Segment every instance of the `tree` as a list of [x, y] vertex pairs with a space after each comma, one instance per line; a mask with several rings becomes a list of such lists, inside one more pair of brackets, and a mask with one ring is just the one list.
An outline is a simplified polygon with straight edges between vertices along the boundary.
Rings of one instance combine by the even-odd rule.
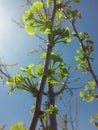
[[[6, 84], [11, 86], [11, 88], [9, 94], [11, 94], [15, 88], [16, 89], [25, 90], [29, 92], [36, 98], [36, 102], [35, 107], [33, 118], [30, 126], [30, 130], [35, 130], [37, 125], [38, 119], [43, 118], [45, 118], [47, 114], [49, 115], [50, 127], [50, 129], [54, 129], [57, 130], [57, 123], [56, 114], [58, 113], [58, 109], [56, 105], [56, 101], [55, 99], [57, 98], [67, 90], [71, 91], [75, 88], [69, 88], [70, 80], [70, 67], [65, 64], [60, 54], [56, 52], [54, 48], [59, 44], [64, 44], [66, 45], [70, 43], [73, 39], [73, 38], [77, 38], [80, 44], [80, 48], [77, 51], [77, 56], [75, 56], [75, 60], [77, 61], [77, 67], [78, 71], [80, 69], [85, 76], [85, 73], [90, 73], [92, 77], [87, 83], [85, 87], [84, 91], [80, 91], [80, 97], [84, 100], [88, 102], [90, 102], [94, 100], [94, 99], [98, 97], [97, 90], [98, 86], [98, 82], [97, 77], [93, 69], [91, 64], [93, 60], [91, 56], [91, 54], [94, 50], [94, 43], [90, 38], [90, 37], [89, 33], [85, 32], [78, 32], [76, 26], [76, 22], [77, 18], [81, 18], [81, 14], [78, 10], [74, 10], [72, 6], [74, 3], [78, 3], [81, 1], [77, 0], [68, 0], [61, 2], [63, 1], [57, 0], [42, 0], [40, 1], [35, 1], [31, 6], [29, 10], [25, 11], [22, 18], [24, 23], [24, 27], [26, 32], [31, 35], [35, 35], [41, 39], [45, 42], [45, 48], [47, 49], [42, 49], [41, 61], [42, 62], [35, 66], [33, 65], [35, 64], [31, 64], [25, 67], [26, 68], [22, 67], [20, 69], [21, 73], [18, 73], [14, 76], [10, 77], [6, 76], [7, 77]], [[43, 95], [48, 101], [48, 108], [45, 110], [41, 110], [42, 101]], [[45, 38], [41, 37], [44, 35]], [[31, 4], [31, 1], [28, 2]]]

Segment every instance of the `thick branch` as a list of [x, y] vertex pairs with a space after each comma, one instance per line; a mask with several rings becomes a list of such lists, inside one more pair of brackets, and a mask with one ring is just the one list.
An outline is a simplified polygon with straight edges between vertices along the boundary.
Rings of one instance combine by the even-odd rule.
[[[51, 106], [49, 105], [53, 105], [54, 107], [55, 103], [55, 98], [54, 94], [53, 85], [49, 83], [48, 86], [48, 90], [49, 88], [48, 93], [49, 107]], [[56, 113], [55, 112], [51, 114], [49, 114], [50, 124], [50, 126], [51, 130], [57, 130], [57, 126]]]
[[[46, 81], [48, 74], [48, 68], [50, 60], [50, 56], [52, 49], [53, 45], [53, 41], [51, 41], [51, 39], [50, 35], [48, 35], [48, 39], [49, 43], [47, 46], [46, 59], [44, 67], [44, 72], [41, 82], [40, 86], [39, 93], [36, 100], [36, 105], [34, 115], [32, 120], [31, 125], [29, 130], [35, 130], [36, 128], [39, 117], [39, 114], [42, 100], [43, 92], [45, 87]], [[54, 23], [56, 8], [55, 10], [56, 4], [56, 0], [54, 0], [54, 4], [53, 11], [51, 19], [52, 26], [51, 29], [53, 28], [53, 23]]]
[[50, 55], [52, 48], [50, 45], [48, 45], [47, 50], [47, 54], [45, 64], [44, 70], [44, 74], [41, 81], [39, 93], [36, 100], [36, 106], [33, 118], [31, 123], [30, 130], [35, 130], [36, 128], [39, 116], [40, 108], [42, 100], [42, 97], [45, 85], [48, 74], [48, 67], [50, 59]]

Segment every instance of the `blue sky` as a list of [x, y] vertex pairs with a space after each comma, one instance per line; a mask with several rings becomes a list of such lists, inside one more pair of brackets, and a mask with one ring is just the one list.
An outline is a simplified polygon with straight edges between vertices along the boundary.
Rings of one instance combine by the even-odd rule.
[[[18, 0], [0, 0], [0, 57], [4, 63], [10, 64], [11, 63], [18, 63], [18, 66], [12, 69], [11, 73], [14, 74], [19, 71], [17, 70], [20, 68], [18, 67], [27, 65], [31, 63], [38, 63], [39, 59], [38, 57], [39, 55], [35, 53], [36, 54], [28, 56], [27, 54], [30, 50], [35, 49], [39, 47], [40, 42], [37, 38], [30, 36], [21, 28], [14, 23], [13, 24], [12, 19], [18, 21], [19, 17], [21, 17], [23, 13], [26, 8], [22, 6], [25, 2]], [[31, 121], [32, 117], [29, 113], [29, 108], [33, 105], [34, 101], [34, 100], [30, 94], [26, 92], [22, 92], [18, 90], [17, 90], [10, 96], [7, 95], [9, 88], [10, 87], [2, 86], [1, 84], [0, 89], [0, 126], [1, 126], [6, 123], [6, 130], [8, 130], [9, 126], [19, 121], [22, 121], [29, 125], [30, 121]], [[82, 20], [78, 20], [76, 25], [78, 29], [78, 31], [89, 32], [91, 36], [91, 37], [95, 42], [95, 52], [92, 54], [95, 58], [93, 65], [96, 74], [98, 74], [98, 61], [97, 63], [98, 47], [97, 43], [98, 41], [98, 19], [97, 15], [98, 9], [97, 4], [98, 6], [98, 0], [81, 0], [81, 4], [76, 4], [75, 7], [79, 9], [81, 9], [80, 10], [82, 14]], [[93, 125], [89, 123], [89, 119], [90, 115], [94, 114], [95, 115], [98, 109], [98, 101], [95, 101], [89, 104], [88, 104], [83, 101], [79, 99], [79, 130], [97, 130]], [[73, 65], [72, 59], [75, 54], [75, 47], [77, 46], [78, 42], [77, 40], [74, 40], [74, 45], [70, 46], [70, 45], [67, 46], [63, 45], [63, 50], [62, 50], [62, 46], [58, 46], [58, 48], [60, 48], [64, 54], [63, 53], [63, 58], [65, 62], [70, 63], [71, 66], [72, 64], [74, 69], [74, 63]], [[81, 76], [82, 80], [81, 83], [83, 83], [85, 79], [84, 76]], [[89, 74], [86, 78], [90, 78]], [[81, 84], [79, 82], [76, 87]], [[72, 52], [73, 50], [73, 54], [71, 54]]]

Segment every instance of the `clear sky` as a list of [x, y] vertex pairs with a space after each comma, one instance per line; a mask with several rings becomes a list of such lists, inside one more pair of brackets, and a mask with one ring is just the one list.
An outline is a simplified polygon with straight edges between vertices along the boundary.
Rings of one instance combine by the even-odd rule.
[[[17, 0], [0, 0], [0, 57], [4, 63], [10, 64], [11, 63], [16, 63], [20, 64], [16, 67], [12, 69], [11, 73], [14, 74], [18, 71], [18, 67], [27, 65], [30, 63], [36, 63], [39, 61], [38, 54], [36, 54], [28, 56], [27, 54], [30, 50], [35, 49], [39, 47], [40, 42], [37, 38], [30, 36], [21, 28], [14, 23], [13, 24], [12, 19], [18, 21], [19, 17], [21, 17], [23, 13], [26, 8], [24, 6], [23, 8], [24, 3], [23, 1]], [[19, 122], [17, 121], [22, 121], [29, 125], [31, 121], [32, 117], [29, 113], [29, 108], [33, 105], [34, 101], [34, 100], [30, 94], [26, 92], [22, 92], [18, 90], [17, 90], [10, 96], [7, 95], [9, 88], [5, 86], [0, 85], [0, 126], [6, 124], [6, 130], [14, 123]], [[92, 54], [95, 58], [93, 65], [96, 74], [98, 74], [98, 63], [97, 59], [98, 51], [98, 19], [97, 15], [98, 11], [98, 0], [81, 0], [81, 4], [77, 5], [74, 6], [80, 10], [82, 14], [82, 20], [78, 20], [76, 25], [79, 31], [88, 32], [91, 34], [91, 38], [95, 41], [95, 52]], [[79, 99], [79, 130], [97, 130], [93, 125], [89, 123], [89, 119], [90, 115], [95, 115], [98, 111], [98, 101], [95, 101], [89, 104], [88, 104], [83, 101]], [[74, 46], [71, 47], [69, 44], [67, 47], [63, 45], [63, 59], [71, 65], [73, 65], [74, 69], [74, 64], [73, 64], [72, 59], [75, 54], [75, 50], [76, 44], [79, 42], [75, 41], [72, 41], [74, 42]], [[80, 82], [82, 83], [85, 79], [82, 77], [80, 77], [84, 80]], [[71, 53], [73, 50], [73, 55]], [[86, 77], [89, 78], [90, 76]], [[76, 84], [79, 85], [81, 84]]]

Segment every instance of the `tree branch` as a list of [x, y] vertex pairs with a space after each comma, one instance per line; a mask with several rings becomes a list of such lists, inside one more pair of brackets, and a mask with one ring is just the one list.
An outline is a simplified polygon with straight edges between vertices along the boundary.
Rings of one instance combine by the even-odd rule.
[[50, 60], [50, 55], [52, 48], [52, 46], [48, 45], [47, 50], [47, 54], [44, 68], [44, 72], [41, 82], [39, 91], [36, 101], [36, 105], [34, 115], [31, 123], [30, 130], [35, 130], [36, 128], [37, 123], [38, 121], [40, 109], [41, 104], [42, 100], [42, 97], [45, 85], [48, 74], [48, 67]]
[[[88, 67], [88, 70], [92, 76], [96, 84], [96, 85], [98, 89], [98, 81], [93, 69], [89, 58], [87, 57], [86, 59]], [[83, 41], [80, 37], [76, 28], [74, 20], [71, 20], [69, 21], [72, 26], [74, 31], [76, 34], [76, 36], [80, 43], [83, 51], [85, 54], [85, 48], [83, 44]], [[67, 18], [65, 11], [63, 9], [63, 13], [68, 20], [68, 16]]]
[[65, 81], [60, 90], [56, 92], [54, 92], [54, 95], [55, 97], [61, 94], [65, 89], [66, 85], [66, 81]]
[[[34, 115], [31, 123], [30, 128], [29, 130], [35, 130], [36, 128], [39, 117], [39, 114], [42, 101], [43, 92], [45, 87], [46, 81], [48, 74], [48, 68], [50, 61], [50, 56], [53, 46], [53, 42], [55, 41], [52, 41], [50, 35], [52, 34], [49, 34], [48, 37], [49, 44], [47, 46], [46, 58], [44, 67], [44, 71], [41, 82], [39, 92], [36, 99], [36, 103], [35, 107], [36, 105]], [[56, 0], [54, 0], [54, 4], [53, 11], [51, 19], [52, 26], [51, 28], [52, 30], [53, 26], [55, 16], [56, 8], [55, 9], [56, 5]]]
[[[91, 63], [88, 57], [86, 58], [87, 60], [88, 67], [89, 69], [88, 70], [92, 76], [97, 86], [98, 89], [98, 81], [93, 69], [92, 68]], [[83, 51], [85, 54], [85, 50], [82, 39], [80, 38], [77, 30], [75, 26], [74, 22], [72, 22], [72, 26], [74, 30], [79, 41], [81, 45]]]

